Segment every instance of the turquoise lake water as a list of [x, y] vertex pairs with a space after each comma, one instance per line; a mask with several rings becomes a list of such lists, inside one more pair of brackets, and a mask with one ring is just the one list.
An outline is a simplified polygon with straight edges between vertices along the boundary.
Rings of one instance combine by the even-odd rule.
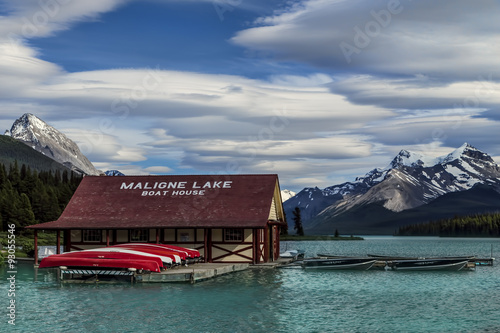
[[[370, 271], [305, 271], [301, 269], [252, 269], [193, 284], [135, 284], [93, 285], [59, 284], [53, 271], [39, 270], [36, 276], [32, 264], [18, 263], [15, 288], [16, 326], [8, 325], [9, 286], [6, 266], [0, 269], [1, 332], [233, 332], [500, 332], [500, 261], [492, 267], [477, 267], [476, 271], [456, 272], [401, 272], [380, 270]], [[360, 255], [373, 254], [423, 256], [448, 256], [475, 255], [479, 257], [500, 257], [500, 239], [433, 238], [415, 237], [373, 237], [360, 241], [282, 242], [282, 249], [305, 249], [307, 257], [326, 252], [344, 255]]]

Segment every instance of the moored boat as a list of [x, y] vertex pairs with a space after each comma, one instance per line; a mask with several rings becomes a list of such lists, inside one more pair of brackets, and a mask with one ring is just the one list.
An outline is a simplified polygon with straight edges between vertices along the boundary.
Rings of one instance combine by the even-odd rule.
[[143, 246], [157, 248], [165, 249], [171, 251], [180, 256], [182, 260], [186, 260], [186, 263], [192, 263], [196, 262], [200, 260], [200, 253], [198, 250], [187, 248], [166, 244], [146, 243], [126, 243], [124, 244], [118, 244], [113, 247], [126, 247], [131, 245], [134, 246]]
[[89, 258], [74, 257], [58, 255], [52, 255], [42, 259], [39, 268], [61, 267], [62, 266], [70, 268], [91, 268], [95, 269], [98, 268], [102, 269], [106, 268], [119, 269], [133, 269], [154, 272], [160, 272], [160, 268], [157, 262], [152, 260], [128, 259], [111, 259]]
[[104, 247], [106, 248], [102, 248], [88, 249], [83, 251], [88, 251], [115, 252], [127, 253], [140, 255], [150, 257], [155, 257], [160, 258], [164, 265], [168, 267], [172, 266], [174, 260], [170, 257], [164, 256], [157, 254], [149, 253], [130, 249], [126, 248], [112, 247]]
[[150, 245], [154, 245], [167, 248], [168, 249], [176, 251], [186, 252], [188, 258], [198, 260], [201, 256], [199, 251], [194, 249], [177, 246], [168, 244], [148, 244]]
[[292, 258], [294, 259], [303, 258], [305, 254], [305, 251], [303, 250], [288, 250], [279, 254], [279, 257], [284, 258]]
[[137, 254], [125, 252], [109, 251], [95, 251], [84, 250], [78, 251], [68, 252], [57, 255], [63, 257], [68, 257], [87, 258], [89, 259], [93, 258], [98, 259], [106, 259], [139, 260], [149, 260], [154, 261], [158, 264], [160, 268], [166, 267], [160, 257], [156, 256], [150, 256], [141, 254]]
[[302, 261], [302, 267], [306, 269], [317, 269], [340, 270], [368, 270], [374, 265], [377, 260], [372, 258], [362, 258], [344, 257], [342, 258], [318, 258], [306, 259]]
[[[172, 259], [173, 263], [180, 265], [184, 259], [187, 257], [183, 254], [169, 250], [164, 248], [149, 246], [141, 244], [136, 244], [130, 243], [132, 244], [123, 244], [111, 246], [111, 248], [120, 249], [126, 249], [146, 253], [163, 256], [167, 257]], [[182, 255], [182, 260], [181, 258]]]
[[387, 266], [395, 270], [444, 270], [457, 271], [462, 270], [466, 268], [470, 258], [461, 258], [438, 258], [416, 259], [408, 259], [388, 261]]

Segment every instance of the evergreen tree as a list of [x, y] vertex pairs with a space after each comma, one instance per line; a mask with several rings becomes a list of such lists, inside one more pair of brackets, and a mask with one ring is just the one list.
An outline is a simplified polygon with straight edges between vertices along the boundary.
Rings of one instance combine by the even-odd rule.
[[478, 214], [467, 216], [455, 216], [451, 218], [414, 225], [400, 227], [397, 234], [400, 235], [425, 236], [448, 236], [471, 237], [500, 237], [500, 213], [490, 213], [488, 214]]
[[287, 221], [286, 213], [284, 213], [284, 218], [285, 224], [280, 229], [280, 235], [288, 235], [288, 223], [286, 223]]
[[4, 164], [0, 165], [0, 190], [4, 188], [4, 185], [7, 180], [6, 171]]
[[19, 206], [17, 210], [16, 211], [17, 214], [16, 219], [18, 220], [21, 227], [29, 226], [30, 225], [35, 224], [35, 217], [33, 211], [32, 211], [30, 202], [28, 196], [24, 193], [22, 193], [20, 197]]
[[23, 227], [33, 224], [57, 220], [63, 210], [69, 201], [81, 181], [82, 177], [70, 171], [60, 172], [53, 173], [49, 171], [32, 171], [30, 167], [23, 164], [19, 170], [17, 161], [9, 165], [8, 172], [4, 164], [0, 164], [0, 225], [3, 232], [8, 229], [8, 224], [14, 224], [17, 226], [16, 231], [20, 232]]
[[20, 202], [20, 197], [17, 191], [13, 187], [9, 181], [8, 181], [5, 188], [2, 193], [4, 199], [2, 205], [4, 221], [4, 225], [13, 224], [16, 226], [16, 231], [20, 230], [21, 222], [19, 219], [19, 215], [18, 210], [21, 205]]
[[16, 190], [19, 189], [19, 186], [21, 182], [21, 178], [18, 166], [17, 160], [12, 164], [10, 165], [8, 178], [10, 181], [12, 185]]
[[294, 218], [293, 216], [294, 224], [294, 230], [296, 230], [297, 235], [302, 236], [304, 236], [304, 234], [301, 217], [301, 212], [299, 207], [296, 207], [294, 211], [293, 212]]

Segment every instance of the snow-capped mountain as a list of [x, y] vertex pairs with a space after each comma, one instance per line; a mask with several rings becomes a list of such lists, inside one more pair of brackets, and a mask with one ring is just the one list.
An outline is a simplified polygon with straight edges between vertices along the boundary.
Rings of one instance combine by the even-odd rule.
[[304, 228], [314, 228], [316, 224], [326, 220], [332, 220], [341, 215], [354, 210], [359, 210], [368, 205], [376, 203], [389, 211], [400, 212], [427, 204], [433, 200], [447, 193], [469, 190], [478, 184], [492, 185], [494, 189], [500, 189], [500, 168], [489, 155], [466, 143], [446, 156], [435, 158], [429, 157], [403, 150], [392, 160], [386, 168], [373, 170], [351, 182], [329, 187], [322, 190], [315, 188], [306, 188], [283, 204], [285, 211], [288, 215], [295, 207], [300, 207]]
[[103, 173], [107, 176], [126, 176], [123, 173], [117, 170], [108, 170]]
[[287, 189], [285, 189], [281, 191], [281, 194], [282, 202], [288, 201], [287, 200], [296, 195], [296, 193]]
[[72, 170], [83, 174], [92, 175], [99, 175], [100, 173], [92, 164], [81, 152], [77, 145], [73, 141], [53, 127], [49, 125], [42, 120], [32, 114], [27, 113], [15, 121], [10, 130], [6, 130], [5, 134], [10, 136], [15, 139], [24, 143], [39, 152], [64, 165]]

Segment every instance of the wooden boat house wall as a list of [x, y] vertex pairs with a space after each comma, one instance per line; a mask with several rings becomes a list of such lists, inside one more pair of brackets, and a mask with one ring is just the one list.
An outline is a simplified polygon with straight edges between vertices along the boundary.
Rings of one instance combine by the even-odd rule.
[[66, 208], [58, 220], [27, 227], [35, 230], [35, 250], [37, 246], [37, 230], [57, 230], [57, 247], [59, 251], [61, 231], [64, 235], [64, 252], [100, 247], [129, 242], [143, 242], [173, 244], [198, 249], [207, 262], [261, 263], [276, 260], [279, 255], [279, 240], [280, 228], [286, 225], [281, 198], [278, 175], [221, 175], [127, 176], [85, 176]]

